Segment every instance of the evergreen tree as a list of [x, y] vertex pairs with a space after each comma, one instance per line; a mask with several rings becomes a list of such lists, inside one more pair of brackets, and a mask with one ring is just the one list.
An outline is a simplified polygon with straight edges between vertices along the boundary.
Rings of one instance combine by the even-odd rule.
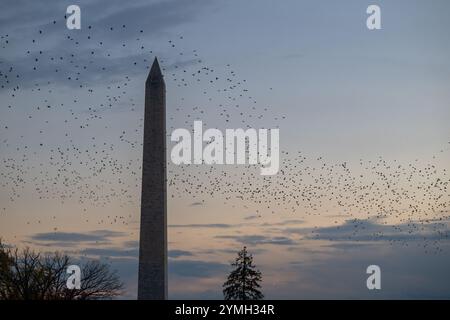
[[260, 290], [261, 286], [259, 284], [262, 280], [261, 272], [254, 267], [252, 255], [248, 253], [245, 246], [241, 251], [238, 252], [238, 256], [234, 263], [230, 264], [235, 268], [229, 275], [226, 282], [223, 285], [224, 300], [260, 300], [264, 297]]

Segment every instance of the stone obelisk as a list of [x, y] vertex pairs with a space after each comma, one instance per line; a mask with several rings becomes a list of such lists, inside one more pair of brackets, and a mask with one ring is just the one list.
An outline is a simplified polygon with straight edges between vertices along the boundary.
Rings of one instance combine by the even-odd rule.
[[139, 264], [138, 287], [138, 300], [158, 300], [167, 299], [167, 210], [166, 187], [166, 118], [165, 95], [165, 85], [162, 73], [157, 58], [155, 58], [145, 85], [145, 104], [142, 181]]

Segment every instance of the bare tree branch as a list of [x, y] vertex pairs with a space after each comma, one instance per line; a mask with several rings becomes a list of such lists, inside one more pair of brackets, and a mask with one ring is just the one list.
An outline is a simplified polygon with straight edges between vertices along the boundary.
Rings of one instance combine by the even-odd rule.
[[55, 253], [43, 255], [35, 252], [27, 248], [21, 251], [9, 248], [2, 244], [0, 238], [0, 300], [76, 300], [99, 299], [109, 299], [121, 294], [123, 285], [115, 271], [111, 271], [109, 265], [96, 261], [89, 261], [81, 267], [81, 288], [72, 290], [68, 289], [66, 283], [68, 275], [66, 273], [67, 269], [72, 263], [70, 257], [59, 253]]

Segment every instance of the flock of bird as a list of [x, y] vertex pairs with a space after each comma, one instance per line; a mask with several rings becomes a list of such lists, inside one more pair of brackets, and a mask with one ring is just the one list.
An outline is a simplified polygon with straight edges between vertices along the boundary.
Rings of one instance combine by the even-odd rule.
[[[212, 66], [205, 63], [197, 50], [184, 50], [185, 42], [183, 35], [167, 40], [154, 51], [145, 30], [130, 30], [123, 24], [102, 27], [88, 26], [81, 31], [64, 30], [56, 48], [45, 41], [50, 35], [55, 38], [55, 30], [63, 29], [59, 20], [34, 31], [31, 39], [21, 39], [19, 35], [0, 34], [0, 49], [5, 53], [0, 61], [0, 94], [4, 97], [0, 107], [0, 186], [3, 198], [0, 220], [17, 201], [26, 201], [31, 193], [39, 200], [77, 201], [87, 220], [95, 218], [95, 207], [119, 204], [125, 209], [139, 203], [141, 178], [143, 111], [143, 84], [154, 54], [171, 58], [160, 59], [168, 88], [168, 136], [179, 124], [191, 126], [194, 120], [202, 119], [207, 127], [209, 119], [236, 127], [259, 127], [262, 122], [280, 128], [287, 115], [275, 115], [272, 107], [261, 103], [251, 94], [246, 79], [241, 78], [230, 64]], [[449, 193], [450, 177], [448, 171], [430, 160], [425, 162], [417, 160], [406, 163], [382, 159], [362, 159], [356, 163], [334, 163], [322, 157], [312, 158], [299, 151], [282, 151], [280, 170], [276, 176], [259, 176], [258, 167], [175, 166], [168, 162], [169, 198], [186, 198], [203, 203], [213, 198], [223, 200], [224, 204], [240, 208], [256, 205], [258, 215], [287, 212], [309, 216], [340, 215], [355, 222], [355, 235], [364, 228], [359, 219], [375, 219], [398, 222], [392, 228], [399, 233], [423, 235], [422, 243], [427, 247], [430, 241], [438, 249], [439, 242], [448, 239], [450, 198]], [[127, 224], [132, 215], [126, 213], [96, 219], [98, 224]], [[126, 32], [131, 34], [125, 42], [115, 42], [114, 34]], [[450, 149], [446, 146], [437, 156], [448, 157]], [[127, 121], [116, 120], [127, 112]], [[171, 91], [178, 90], [177, 99], [171, 97]], [[433, 233], [425, 233], [430, 225]]]
[[[204, 203], [206, 199], [213, 197], [223, 200], [224, 205], [239, 208], [256, 208], [256, 217], [272, 214], [283, 213], [300, 214], [304, 217], [313, 216], [327, 217], [336, 224], [336, 233], [343, 221], [352, 225], [354, 229], [350, 232], [343, 230], [349, 241], [363, 238], [366, 242], [384, 239], [392, 244], [410, 245], [412, 238], [419, 240], [418, 245], [439, 252], [443, 250], [440, 243], [449, 239], [450, 174], [446, 169], [429, 162], [423, 163], [417, 159], [409, 163], [401, 163], [395, 160], [388, 161], [381, 157], [375, 160], [360, 159], [354, 163], [335, 163], [325, 160], [325, 157], [310, 158], [299, 151], [293, 154], [282, 150], [280, 172], [273, 176], [261, 176], [257, 166], [236, 167], [232, 170], [218, 167], [211, 167], [207, 170], [200, 167], [186, 166], [182, 169], [175, 167], [170, 171], [169, 187], [173, 189], [172, 198], [189, 195], [197, 203]], [[379, 230], [365, 230], [365, 220], [380, 225]], [[448, 158], [450, 152], [442, 150], [434, 159], [441, 156], [441, 160]], [[330, 234], [329, 241], [342, 239], [335, 239]]]

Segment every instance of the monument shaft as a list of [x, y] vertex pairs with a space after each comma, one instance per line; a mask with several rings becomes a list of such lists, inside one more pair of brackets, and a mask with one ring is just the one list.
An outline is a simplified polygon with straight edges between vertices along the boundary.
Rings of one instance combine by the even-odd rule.
[[165, 98], [165, 83], [156, 57], [146, 82], [145, 97], [145, 108], [143, 154], [141, 208], [140, 239], [138, 293], [138, 300], [156, 300], [167, 299], [167, 207], [166, 184], [166, 121]]

